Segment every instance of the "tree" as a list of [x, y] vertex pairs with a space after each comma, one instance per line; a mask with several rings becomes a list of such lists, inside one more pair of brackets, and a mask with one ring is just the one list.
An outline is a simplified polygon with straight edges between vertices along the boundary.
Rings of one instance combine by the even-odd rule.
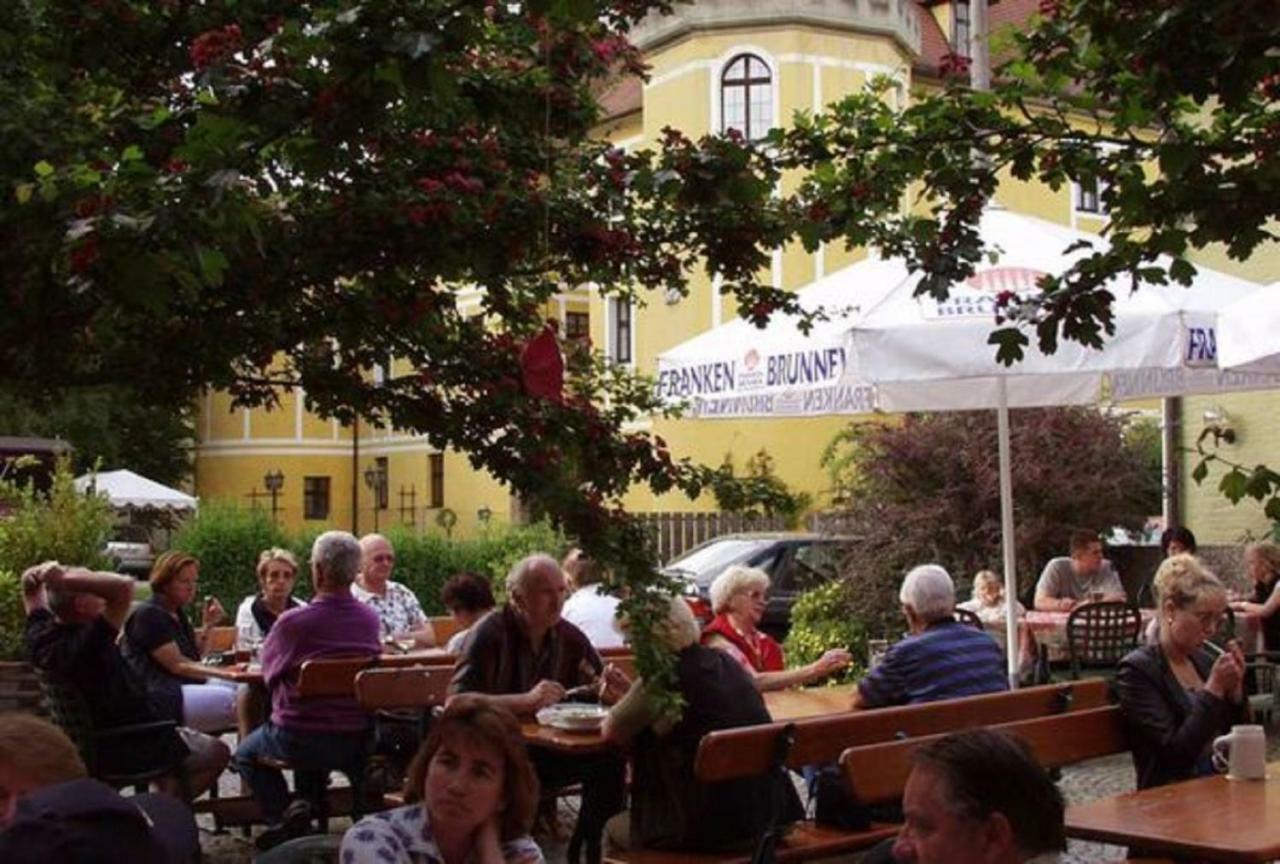
[[190, 448], [194, 435], [190, 408], [156, 403], [125, 385], [109, 385], [101, 387], [69, 391], [56, 399], [34, 404], [0, 388], [0, 429], [7, 434], [63, 438], [74, 447], [74, 471], [81, 474], [100, 466], [104, 469], [127, 468], [162, 483], [175, 485], [190, 474]]
[[[960, 581], [985, 568], [1001, 570], [1000, 498], [995, 413], [984, 411], [908, 415], [900, 424], [863, 423], [846, 426], [823, 455], [836, 487], [845, 490], [845, 505], [838, 514], [839, 532], [858, 538], [845, 565], [850, 583], [849, 602], [871, 635], [901, 627], [896, 595], [903, 573], [919, 563], [940, 563]], [[1125, 420], [1086, 408], [1019, 409], [1011, 412], [1011, 454], [1019, 589], [1029, 588], [1047, 559], [1064, 553], [1072, 529], [1141, 528], [1147, 515], [1152, 465], [1138, 450], [1125, 446]]]

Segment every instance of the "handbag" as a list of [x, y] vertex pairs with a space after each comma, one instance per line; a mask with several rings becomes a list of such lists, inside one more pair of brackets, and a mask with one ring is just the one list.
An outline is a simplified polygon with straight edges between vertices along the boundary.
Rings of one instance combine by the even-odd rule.
[[843, 772], [837, 764], [830, 763], [819, 766], [813, 781], [812, 795], [814, 802], [814, 820], [819, 824], [847, 830], [861, 831], [869, 829], [871, 824], [871, 814], [869, 808], [857, 800]]

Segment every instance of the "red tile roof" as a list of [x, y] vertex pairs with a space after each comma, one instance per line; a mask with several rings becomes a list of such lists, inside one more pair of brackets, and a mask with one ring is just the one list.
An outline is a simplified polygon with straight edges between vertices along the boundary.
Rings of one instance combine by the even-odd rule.
[[599, 91], [598, 100], [602, 113], [602, 120], [611, 120], [642, 109], [643, 101], [643, 84], [640, 78], [633, 76], [626, 76], [609, 82]]

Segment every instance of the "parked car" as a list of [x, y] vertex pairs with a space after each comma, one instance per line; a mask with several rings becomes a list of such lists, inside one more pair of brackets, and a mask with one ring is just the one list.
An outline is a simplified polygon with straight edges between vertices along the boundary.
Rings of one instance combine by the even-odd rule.
[[146, 529], [137, 525], [122, 525], [113, 529], [112, 534], [103, 551], [115, 572], [144, 576], [148, 575], [154, 562], [154, 551]]
[[769, 575], [771, 582], [767, 605], [760, 628], [779, 639], [784, 638], [790, 626], [791, 608], [799, 594], [838, 577], [841, 561], [853, 541], [849, 538], [798, 532], [726, 534], [702, 543], [668, 563], [661, 571], [666, 575], [684, 580], [686, 597], [699, 620], [705, 624], [712, 617], [709, 596], [710, 583], [726, 568], [734, 564], [759, 568]]

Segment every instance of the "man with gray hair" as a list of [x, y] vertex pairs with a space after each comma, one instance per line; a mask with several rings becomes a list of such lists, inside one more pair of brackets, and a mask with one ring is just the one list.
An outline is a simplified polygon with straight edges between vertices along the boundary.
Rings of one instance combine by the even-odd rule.
[[361, 548], [355, 537], [344, 531], [329, 531], [317, 537], [311, 552], [311, 573], [315, 596], [309, 605], [288, 610], [278, 618], [262, 647], [262, 673], [271, 697], [272, 709], [270, 720], [243, 740], [235, 755], [236, 768], [248, 783], [269, 827], [257, 840], [259, 848], [267, 848], [305, 831], [311, 819], [305, 800], [289, 803], [289, 792], [281, 771], [263, 762], [282, 759], [299, 771], [324, 772], [339, 770], [351, 777], [364, 770], [371, 741], [369, 717], [352, 696], [307, 700], [298, 699], [299, 670], [305, 661], [327, 657], [378, 656], [381, 650], [379, 617], [375, 611], [352, 596], [350, 587], [361, 565]]
[[914, 567], [905, 577], [900, 593], [900, 600], [909, 635], [891, 647], [882, 660], [859, 684], [850, 706], [855, 709], [919, 703], [1006, 690], [1008, 686], [1002, 650], [996, 641], [984, 631], [954, 620], [955, 593], [952, 579], [944, 568], [931, 564]]

